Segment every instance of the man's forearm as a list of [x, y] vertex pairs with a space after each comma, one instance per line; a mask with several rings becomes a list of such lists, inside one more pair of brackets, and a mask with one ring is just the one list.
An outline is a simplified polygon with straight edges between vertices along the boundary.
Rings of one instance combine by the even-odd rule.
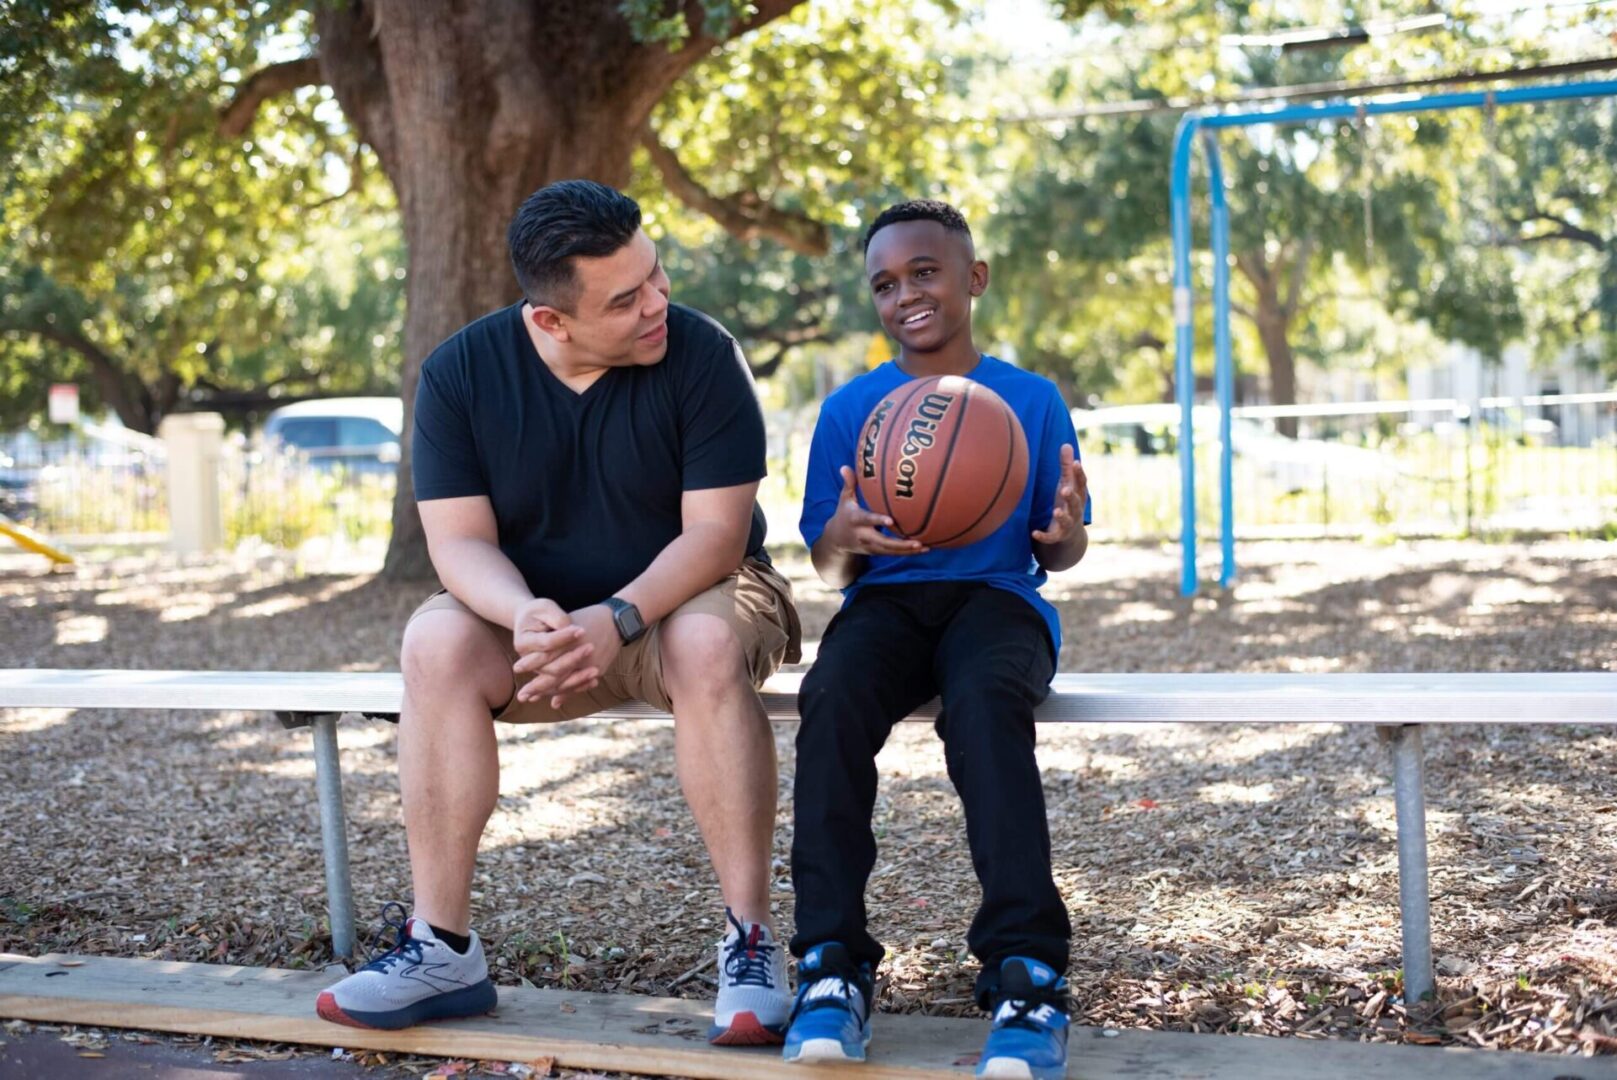
[[827, 533], [823, 533], [810, 550], [811, 561], [820, 577], [829, 585], [839, 589], [848, 587], [863, 573], [868, 563], [868, 556], [843, 550], [831, 543]]
[[1035, 542], [1034, 549], [1035, 557], [1041, 567], [1047, 571], [1061, 571], [1076, 565], [1084, 556], [1087, 550], [1088, 539], [1086, 526], [1078, 525], [1074, 532], [1056, 544], [1044, 544]]
[[648, 625], [669, 615], [683, 603], [727, 577], [741, 565], [745, 552], [747, 535], [743, 532], [738, 539], [734, 529], [716, 523], [700, 522], [687, 528], [661, 551], [648, 568], [615, 595], [634, 604]]
[[456, 538], [429, 545], [429, 552], [440, 581], [451, 594], [480, 616], [508, 629], [512, 627], [517, 608], [535, 598], [522, 574], [498, 546], [481, 539]]

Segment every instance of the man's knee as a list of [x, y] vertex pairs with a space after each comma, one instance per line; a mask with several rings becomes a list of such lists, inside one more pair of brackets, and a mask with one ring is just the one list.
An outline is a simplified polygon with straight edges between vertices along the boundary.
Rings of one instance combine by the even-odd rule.
[[476, 694], [493, 710], [504, 706], [513, 686], [509, 664], [486, 627], [473, 616], [451, 611], [427, 612], [409, 622], [403, 641], [400, 662], [406, 697], [418, 701], [452, 695]]
[[661, 628], [660, 657], [664, 682], [676, 698], [682, 694], [728, 691], [737, 683], [750, 684], [745, 657], [740, 642], [727, 622], [716, 616], [692, 613], [667, 620]]

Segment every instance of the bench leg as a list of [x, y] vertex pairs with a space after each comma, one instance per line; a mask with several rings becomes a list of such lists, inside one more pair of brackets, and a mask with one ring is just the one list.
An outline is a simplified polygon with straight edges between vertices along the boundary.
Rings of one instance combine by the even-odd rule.
[[336, 731], [337, 714], [323, 714], [314, 718], [312, 725], [326, 879], [328, 890], [328, 908], [334, 953], [338, 958], [347, 959], [353, 955], [355, 933], [342, 787], [341, 768]]
[[1393, 764], [1397, 826], [1403, 969], [1406, 1004], [1429, 1000], [1435, 994], [1430, 926], [1427, 844], [1425, 818], [1423, 747], [1421, 728], [1416, 724], [1383, 727], [1380, 731], [1390, 746]]

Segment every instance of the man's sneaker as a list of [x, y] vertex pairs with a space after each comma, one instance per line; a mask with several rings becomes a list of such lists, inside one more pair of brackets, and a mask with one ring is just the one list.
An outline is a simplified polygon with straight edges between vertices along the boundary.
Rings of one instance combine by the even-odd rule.
[[405, 922], [387, 922], [398, 931], [398, 945], [319, 995], [316, 1013], [325, 1020], [358, 1028], [400, 1029], [428, 1020], [472, 1016], [491, 1012], [497, 1005], [496, 989], [489, 977], [481, 942], [473, 931], [466, 954], [457, 953], [434, 935], [426, 920], [413, 916]]
[[824, 943], [809, 950], [800, 963], [798, 971], [799, 987], [783, 1049], [784, 1060], [792, 1062], [864, 1062], [871, 1035], [869, 1015], [874, 979], [869, 965], [855, 965], [841, 943]]
[[719, 983], [713, 1024], [709, 1032], [709, 1042], [718, 1045], [779, 1045], [783, 1039], [792, 1004], [788, 986], [784, 951], [764, 924], [740, 922], [730, 910], [725, 910], [730, 929], [718, 947]]
[[1002, 962], [999, 986], [993, 997], [993, 1025], [976, 1069], [976, 1077], [1028, 1080], [1064, 1080], [1066, 1069], [1068, 1024], [1067, 982], [1048, 966], [1032, 959], [1010, 957]]

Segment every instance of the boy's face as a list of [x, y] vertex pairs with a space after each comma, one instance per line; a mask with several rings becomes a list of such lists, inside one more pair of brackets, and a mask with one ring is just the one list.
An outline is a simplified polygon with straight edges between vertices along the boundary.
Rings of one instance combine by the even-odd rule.
[[867, 278], [883, 328], [908, 353], [935, 352], [964, 337], [970, 341], [971, 300], [985, 291], [988, 279], [987, 263], [976, 259], [969, 234], [952, 231], [935, 221], [917, 220], [890, 224], [875, 234], [866, 252]]

